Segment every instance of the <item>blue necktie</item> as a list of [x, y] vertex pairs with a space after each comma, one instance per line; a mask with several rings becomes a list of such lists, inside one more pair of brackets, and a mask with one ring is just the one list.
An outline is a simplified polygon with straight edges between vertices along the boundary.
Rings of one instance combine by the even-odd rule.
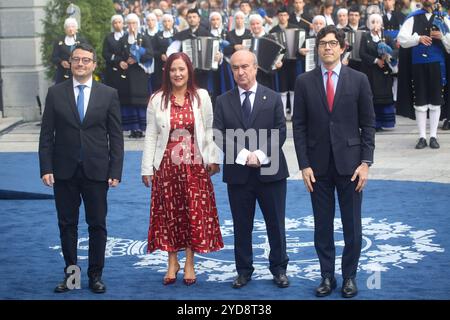
[[245, 94], [245, 98], [242, 104], [243, 119], [246, 126], [250, 125], [249, 124], [251, 112], [251, 103], [249, 98], [251, 93], [253, 93], [250, 91], [245, 91], [244, 94]]
[[87, 85], [79, 85], [77, 86], [79, 89], [79, 93], [77, 99], [77, 107], [81, 123], [82, 121], [83, 123], [84, 115], [84, 91], [83, 91], [86, 86]]

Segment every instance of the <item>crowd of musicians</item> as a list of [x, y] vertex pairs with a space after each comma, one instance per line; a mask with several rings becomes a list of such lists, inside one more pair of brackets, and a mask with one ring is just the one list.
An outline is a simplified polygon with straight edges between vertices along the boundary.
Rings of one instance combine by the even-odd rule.
[[[320, 64], [314, 47], [316, 34], [327, 25], [334, 24], [346, 32], [347, 48], [342, 57], [342, 63], [366, 74], [371, 86], [376, 117], [376, 130], [381, 131], [395, 127], [396, 113], [417, 119], [420, 136], [416, 148], [420, 149], [427, 146], [425, 128], [428, 117], [430, 122], [430, 147], [438, 149], [437, 132], [439, 121], [445, 119], [442, 129], [449, 130], [449, 117], [447, 80], [445, 76], [449, 69], [450, 34], [448, 20], [444, 7], [431, 0], [434, 12], [419, 14], [420, 8], [423, 2], [386, 0], [382, 1], [297, 0], [275, 1], [268, 8], [259, 1], [228, 1], [227, 10], [221, 1], [148, 1], [145, 5], [140, 1], [113, 1], [117, 14], [111, 18], [111, 33], [105, 36], [102, 55], [106, 63], [103, 81], [118, 90], [121, 105], [123, 130], [129, 131], [132, 138], [143, 137], [146, 125], [146, 109], [150, 95], [161, 87], [164, 64], [171, 53], [190, 50], [189, 55], [195, 59], [201, 59], [194, 55], [202, 52], [204, 61], [195, 70], [197, 85], [209, 91], [214, 106], [215, 98], [235, 86], [228, 60], [236, 50], [246, 48], [256, 53], [260, 67], [257, 74], [258, 82], [280, 93], [287, 119], [292, 118], [295, 80], [297, 76], [314, 68]], [[57, 67], [55, 82], [63, 81], [71, 76], [69, 60], [71, 49], [78, 43], [86, 41], [78, 31], [77, 19], [67, 18], [64, 25], [65, 34], [54, 43], [53, 61]], [[193, 46], [199, 39], [204, 39], [199, 48]]]

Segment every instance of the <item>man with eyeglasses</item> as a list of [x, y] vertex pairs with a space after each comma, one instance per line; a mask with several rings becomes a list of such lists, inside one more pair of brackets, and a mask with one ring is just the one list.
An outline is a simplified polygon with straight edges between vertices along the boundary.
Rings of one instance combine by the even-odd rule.
[[77, 253], [79, 209], [83, 198], [89, 234], [89, 264], [88, 268], [89, 288], [95, 293], [104, 293], [106, 288], [101, 278], [104, 265], [105, 251], [107, 236], [106, 224], [107, 204], [107, 192], [109, 187], [116, 187], [121, 179], [124, 151], [124, 146], [121, 122], [120, 106], [117, 91], [112, 88], [94, 81], [92, 76], [96, 66], [96, 53], [89, 44], [78, 44], [70, 56], [71, 71], [73, 75], [72, 79], [53, 86], [48, 90], [40, 133], [39, 148], [40, 171], [42, 180], [46, 186], [53, 187], [59, 226], [62, 250], [65, 262], [65, 279], [53, 290], [58, 293], [69, 291], [73, 277], [70, 272], [77, 264]]
[[342, 64], [340, 58], [345, 48], [345, 32], [331, 25], [320, 30], [316, 39], [321, 65], [297, 78], [295, 88], [293, 124], [294, 141], [298, 162], [306, 188], [310, 193], [314, 216], [315, 231], [314, 238], [315, 249], [319, 257], [322, 280], [316, 291], [316, 296], [321, 297], [329, 295], [336, 286], [335, 267], [334, 219], [335, 215], [335, 190], [337, 191], [343, 227], [345, 244], [342, 260], [342, 271], [343, 283], [341, 292], [343, 297], [350, 298], [356, 295], [358, 291], [355, 279], [361, 250], [362, 236], [361, 215], [362, 193], [368, 179], [369, 167], [373, 161], [375, 129], [375, 116], [369, 82], [365, 75]]

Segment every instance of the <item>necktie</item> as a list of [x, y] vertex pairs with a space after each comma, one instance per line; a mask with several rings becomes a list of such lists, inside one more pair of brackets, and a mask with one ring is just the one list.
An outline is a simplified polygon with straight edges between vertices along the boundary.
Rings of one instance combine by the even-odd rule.
[[327, 100], [330, 112], [331, 112], [333, 108], [334, 96], [334, 85], [332, 79], [332, 77], [333, 71], [329, 71], [327, 72], [328, 76], [326, 84], [326, 90]]
[[250, 91], [245, 91], [244, 94], [245, 94], [245, 98], [242, 105], [242, 109], [244, 122], [247, 127], [249, 124], [250, 117], [251, 113], [251, 105], [249, 97], [252, 92]]
[[84, 91], [83, 91], [86, 86], [84, 85], [78, 85], [79, 91], [79, 93], [77, 99], [77, 107], [81, 123], [82, 121], [83, 123], [84, 115]]

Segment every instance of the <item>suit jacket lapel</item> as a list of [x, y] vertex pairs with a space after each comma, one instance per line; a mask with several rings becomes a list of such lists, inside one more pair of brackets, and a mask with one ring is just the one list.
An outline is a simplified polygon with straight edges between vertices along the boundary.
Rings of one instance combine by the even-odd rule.
[[238, 119], [243, 127], [245, 127], [244, 121], [243, 120], [242, 107], [240, 99], [238, 87], [236, 86], [233, 91], [230, 97], [231, 100], [230, 103], [231, 108], [236, 115], [237, 119]]
[[70, 108], [74, 114], [75, 120], [78, 124], [81, 124], [81, 121], [78, 112], [75, 100], [75, 98], [73, 86], [73, 81], [72, 79], [70, 80], [65, 82], [66, 86], [66, 88], [67, 98], [69, 102]]
[[320, 97], [321, 97], [322, 105], [325, 109], [328, 113], [329, 111], [328, 103], [326, 99], [326, 94], [323, 81], [323, 77], [320, 66], [319, 66], [314, 70], [316, 86]]
[[89, 120], [89, 115], [94, 111], [96, 105], [98, 95], [95, 94], [96, 91], [98, 87], [98, 83], [94, 80], [93, 80], [88, 104], [83, 122], [84, 123]]
[[255, 99], [254, 101], [252, 110], [249, 123], [249, 127], [251, 127], [256, 118], [257, 114], [262, 107], [267, 97], [266, 98], [265, 92], [265, 88], [258, 84], [257, 89], [255, 95]]
[[335, 94], [333, 106], [333, 111], [335, 110], [340, 98], [341, 98], [345, 83], [347, 83], [347, 70], [345, 66], [343, 65], [342, 64], [339, 76]]

